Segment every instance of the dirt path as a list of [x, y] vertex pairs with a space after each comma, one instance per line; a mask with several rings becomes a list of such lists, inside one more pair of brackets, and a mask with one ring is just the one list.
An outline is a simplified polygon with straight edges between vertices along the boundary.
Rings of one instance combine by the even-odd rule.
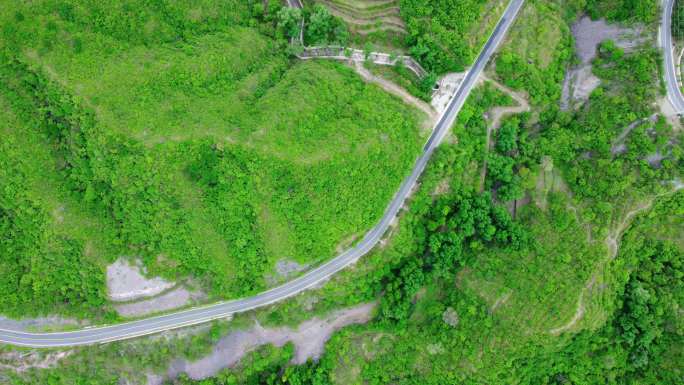
[[430, 105], [408, 93], [405, 89], [386, 79], [373, 75], [369, 70], [365, 68], [361, 62], [355, 61], [354, 64], [354, 68], [359, 75], [366, 81], [378, 85], [386, 91], [401, 98], [404, 102], [417, 108], [424, 112], [428, 117], [427, 121], [424, 125], [427, 127], [431, 127], [436, 123], [437, 115], [435, 111]]
[[608, 258], [601, 262], [601, 266], [591, 277], [587, 283], [580, 292], [578, 298], [576, 311], [572, 318], [565, 324], [559, 327], [551, 329], [549, 333], [557, 335], [574, 327], [582, 318], [585, 312], [585, 292], [589, 292], [593, 287], [597, 280], [599, 275], [603, 270], [606, 265], [617, 257], [619, 250], [619, 242], [621, 237], [636, 215], [643, 211], [648, 210], [652, 207], [657, 198], [675, 193], [680, 189], [676, 186], [672, 191], [657, 195], [641, 203], [636, 207], [628, 212], [617, 227], [613, 229], [605, 239], [605, 243], [609, 251]]
[[[482, 74], [480, 81], [488, 81], [496, 87], [496, 88], [512, 97], [517, 104], [517, 106], [502, 106], [492, 108], [488, 113], [491, 119], [491, 123], [488, 125], [486, 139], [485, 150], [487, 154], [491, 149], [492, 144], [491, 137], [493, 132], [499, 128], [504, 117], [514, 114], [530, 111], [530, 106], [526, 98], [523, 94], [516, 92], [494, 80], [493, 80]], [[485, 156], [481, 173], [480, 184], [480, 191], [484, 191], [485, 180], [487, 171], [487, 161]]]
[[608, 263], [616, 258], [619, 250], [619, 239], [635, 215], [642, 211], [650, 208], [653, 202], [653, 199], [641, 204], [636, 208], [628, 212], [623, 221], [605, 238], [605, 243], [609, 250], [608, 258], [601, 263], [602, 266], [593, 274], [590, 279], [580, 292], [577, 302], [577, 308], [572, 318], [565, 324], [559, 327], [550, 330], [549, 333], [557, 335], [572, 328], [583, 318], [585, 311], [585, 303], [584, 299], [585, 293], [591, 290], [596, 282], [599, 273], [603, 271], [603, 267]]
[[490, 313], [494, 313], [499, 307], [507, 302], [510, 297], [512, 293], [508, 292], [503, 295], [497, 299], [493, 305], [491, 306], [489, 311]]

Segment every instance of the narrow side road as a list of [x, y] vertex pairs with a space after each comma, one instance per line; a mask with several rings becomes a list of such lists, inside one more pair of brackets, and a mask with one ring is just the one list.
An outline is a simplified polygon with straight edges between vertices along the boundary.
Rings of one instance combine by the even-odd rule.
[[386, 91], [399, 97], [407, 104], [414, 106], [424, 112], [428, 117], [429, 122], [425, 123], [426, 129], [432, 128], [438, 115], [436, 111], [426, 102], [417, 98], [409, 93], [403, 88], [396, 84], [382, 77], [376, 76], [363, 66], [363, 63], [355, 61], [353, 65], [356, 71], [365, 81], [376, 84]]
[[34, 333], [11, 330], [0, 330], [0, 343], [31, 347], [54, 347], [82, 345], [108, 342], [127, 339], [206, 322], [268, 305], [295, 295], [323, 281], [356, 261], [371, 250], [386, 232], [425, 168], [427, 163], [435, 150], [449, 131], [457, 115], [482, 71], [516, 18], [525, 0], [511, 0], [508, 6], [472, 67], [468, 72], [443, 114], [435, 126], [433, 132], [424, 147], [422, 155], [418, 158], [410, 175], [404, 180], [379, 223], [365, 235], [357, 245], [302, 276], [275, 288], [251, 297], [219, 303], [207, 306], [125, 323], [67, 332], [43, 333]]

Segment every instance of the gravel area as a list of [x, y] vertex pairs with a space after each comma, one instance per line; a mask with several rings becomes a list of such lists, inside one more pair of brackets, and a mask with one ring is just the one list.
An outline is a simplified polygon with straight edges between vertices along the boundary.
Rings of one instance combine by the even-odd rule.
[[124, 301], [129, 301], [152, 296], [157, 295], [173, 287], [175, 284], [156, 277], [147, 279], [145, 276], [145, 270], [139, 260], [133, 263], [121, 258], [107, 267], [107, 283], [108, 295], [110, 300], [119, 302]]
[[660, 151], [656, 151], [656, 152], [647, 156], [646, 159], [650, 166], [654, 168], [660, 168], [661, 166], [662, 160], [665, 159], [665, 155], [663, 155]]
[[206, 295], [200, 291], [191, 291], [183, 287], [179, 287], [156, 297], [135, 302], [120, 304], [114, 306], [119, 315], [126, 317], [137, 317], [159, 312], [170, 310], [198, 302], [205, 299]]
[[657, 103], [659, 107], [660, 111], [665, 117], [670, 125], [672, 125], [675, 131], [682, 131], [682, 122], [679, 116], [670, 103], [666, 96], [664, 96], [657, 99]]
[[451, 98], [455, 93], [466, 74], [466, 72], [459, 73], [448, 73], [438, 80], [439, 87], [432, 96], [431, 102], [430, 103], [434, 109], [439, 114], [443, 113], [447, 106]]
[[643, 26], [624, 27], [617, 24], [609, 24], [603, 19], [593, 21], [589, 17], [584, 16], [572, 26], [572, 32], [575, 39], [575, 45], [577, 54], [582, 64], [589, 64], [597, 54], [597, 46], [602, 42], [606, 40], [611, 40], [615, 41], [616, 45], [628, 51], [646, 42], [648, 37], [644, 35], [645, 30]]
[[629, 51], [647, 42], [649, 38], [645, 32], [645, 28], [639, 25], [628, 27], [621, 26], [617, 24], [609, 24], [603, 19], [594, 21], [585, 15], [571, 27], [575, 42], [576, 53], [580, 61], [579, 65], [568, 70], [564, 81], [561, 100], [561, 109], [566, 110], [587, 100], [592, 91], [600, 85], [600, 79], [593, 75], [591, 68], [591, 61], [596, 57], [599, 44], [606, 40], [614, 40], [617, 46]]
[[[270, 328], [264, 328], [257, 323], [250, 329], [242, 331], [236, 331], [222, 338], [217, 344], [211, 354], [194, 362], [190, 362], [180, 359], [173, 362], [167, 372], [167, 378], [174, 378], [183, 373], [187, 373], [191, 379], [201, 379], [213, 376], [221, 370], [236, 365], [245, 354], [262, 345], [269, 344], [281, 346], [291, 341], [295, 346], [295, 355], [292, 362], [299, 365], [309, 359], [318, 359], [323, 351], [325, 343], [336, 330], [348, 325], [365, 323], [369, 321], [375, 304], [370, 303], [355, 307], [337, 311], [324, 319], [314, 318], [304, 322], [295, 330], [286, 327]], [[148, 384], [158, 384], [158, 377], [148, 378]]]
[[563, 86], [561, 98], [561, 109], [566, 110], [570, 108], [571, 102], [582, 102], [586, 101], [593, 90], [597, 88], [600, 84], [600, 79], [593, 74], [591, 69], [591, 65], [584, 65], [578, 68], [574, 68], [567, 71]]
[[287, 277], [291, 274], [301, 272], [305, 270], [309, 267], [309, 264], [302, 265], [294, 261], [291, 261], [282, 259], [277, 261], [275, 266], [277, 274], [283, 277]]
[[673, 186], [675, 191], [680, 191], [678, 190], [684, 189], [684, 182], [680, 180], [676, 179], [677, 180], [672, 181]]

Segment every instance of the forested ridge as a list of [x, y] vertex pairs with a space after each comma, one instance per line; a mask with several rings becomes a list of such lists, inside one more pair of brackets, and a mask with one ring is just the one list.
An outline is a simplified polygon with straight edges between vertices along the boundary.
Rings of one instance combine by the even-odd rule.
[[[4, 10], [0, 75], [4, 113], [19, 117], [2, 125], [8, 137], [32, 141], [34, 148], [3, 143], [3, 161], [35, 171], [26, 178], [11, 169], [3, 205], [7, 266], [14, 278], [6, 282], [18, 296], [7, 299], [6, 315], [45, 314], [54, 311], [99, 318], [105, 304], [104, 267], [120, 256], [141, 258], [149, 274], [176, 280], [195, 279], [213, 299], [243, 296], [264, 290], [276, 260], [287, 259], [313, 264], [331, 257], [340, 243], [373, 226], [418, 153], [420, 115], [376, 87], [362, 83], [351, 70], [334, 63], [296, 63], [287, 56], [287, 44], [274, 16], [282, 6], [261, 9], [254, 3], [236, 2], [233, 7], [207, 2], [197, 6], [131, 2], [107, 5], [96, 2], [47, 1], [30, 6], [17, 3]], [[40, 178], [50, 177], [49, 192], [41, 193]], [[41, 157], [31, 158], [30, 151], [41, 151]], [[29, 189], [30, 197], [22, 198], [22, 189]], [[83, 286], [71, 281], [81, 276]], [[53, 268], [41, 267], [50, 260]]]

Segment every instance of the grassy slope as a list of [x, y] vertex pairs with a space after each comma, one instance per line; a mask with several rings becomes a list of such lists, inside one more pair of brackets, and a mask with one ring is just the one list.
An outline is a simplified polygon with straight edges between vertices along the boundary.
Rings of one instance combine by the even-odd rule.
[[519, 17], [523, 22], [517, 23], [508, 37], [511, 41], [515, 41], [515, 44], [507, 44], [503, 52], [512, 52], [523, 57], [526, 61], [531, 62], [542, 69], [546, 69], [551, 63], [563, 36], [567, 36], [568, 28], [558, 11], [559, 5], [552, 3], [548, 4], [532, 1], [525, 6]]
[[[95, 113], [98, 130], [143, 144], [139, 148], [144, 159], [153, 160], [156, 182], [170, 200], [168, 204], [190, 241], [185, 244], [200, 251], [203, 268], [213, 270], [212, 277], [240, 286], [241, 255], [234, 246], [243, 241], [231, 238], [231, 226], [249, 226], [255, 235], [256, 250], [269, 265], [284, 257], [302, 262], [317, 262], [332, 256], [338, 243], [371, 227], [377, 220], [419, 151], [419, 113], [372, 85], [365, 85], [351, 70], [332, 63], [291, 63], [272, 40], [229, 19], [210, 24], [225, 11], [210, 2], [185, 11], [187, 5], [177, 4], [189, 27], [178, 37], [171, 32], [175, 26], [163, 12], [131, 2], [122, 5], [80, 4], [64, 14], [61, 7], [47, 2], [32, 8], [15, 5], [4, 10], [2, 18], [11, 25], [5, 43], [18, 45], [17, 58], [73, 96], [78, 103]], [[237, 163], [226, 161], [225, 168], [248, 167], [243, 174], [249, 209], [218, 206], [235, 195], [217, 195], [187, 172], [206, 152], [235, 153]], [[153, 271], [173, 277], [184, 262], [183, 250], [158, 250], [159, 257], [145, 259]], [[68, 203], [65, 216], [81, 215], [83, 224], [74, 228], [89, 242], [99, 244], [87, 225], [106, 213], [83, 208], [77, 197]], [[52, 173], [50, 182], [59, 193], [45, 195], [54, 200], [67, 193], [47, 144], [43, 144], [44, 157], [36, 158], [36, 167]], [[100, 266], [121, 254], [128, 255], [125, 249], [98, 251], [96, 259]], [[103, 10], [129, 23], [130, 30], [119, 31], [115, 21], [95, 19]], [[256, 277], [255, 287], [263, 286], [262, 277]], [[60, 204], [56, 200], [47, 206], [51, 210]], [[220, 296], [232, 296], [236, 292], [221, 292]], [[116, 232], [103, 231], [108, 237]]]
[[518, 21], [513, 26], [496, 60], [496, 71], [505, 84], [516, 89], [523, 89], [529, 93], [531, 102], [541, 106], [545, 103], [552, 103], [560, 99], [561, 87], [566, 64], [572, 55], [572, 39], [570, 29], [565, 19], [566, 15], [571, 7], [571, 1], [533, 1], [526, 2], [521, 12]]
[[99, 264], [105, 264], [109, 259], [104, 250], [108, 250], [107, 241], [101, 229], [110, 225], [101, 219], [94, 216], [82, 207], [76, 199], [61, 188], [61, 177], [54, 166], [60, 161], [52, 154], [49, 141], [46, 137], [36, 132], [36, 127], [15, 114], [6, 95], [1, 95], [0, 100], [0, 134], [13, 144], [18, 153], [10, 155], [21, 162], [25, 174], [27, 187], [26, 193], [29, 199], [38, 203], [42, 210], [50, 214], [50, 220], [49, 225], [55, 234], [79, 240], [84, 244], [84, 253]]
[[503, 11], [506, 3], [502, 1], [488, 0], [470, 0], [466, 1], [444, 0], [435, 1], [417, 0], [402, 0], [400, 4], [401, 14], [407, 25], [407, 43], [411, 48], [409, 52], [429, 71], [439, 74], [455, 71], [462, 71], [471, 64], [487, 39]]
[[72, 195], [61, 188], [63, 181], [55, 167], [62, 160], [53, 156], [48, 138], [38, 132], [36, 123], [16, 113], [11, 101], [12, 95], [3, 89], [0, 93], [0, 134], [3, 139], [0, 149], [0, 162], [3, 166], [0, 187], [4, 193], [0, 200], [0, 221], [3, 236], [0, 268], [2, 272], [3, 314], [17, 317], [23, 315], [37, 315], [48, 309], [52, 312], [95, 316], [100, 318], [112, 315], [102, 310], [105, 295], [104, 282], [104, 267], [107, 263], [113, 240], [109, 235], [112, 227], [108, 220], [91, 215]]

